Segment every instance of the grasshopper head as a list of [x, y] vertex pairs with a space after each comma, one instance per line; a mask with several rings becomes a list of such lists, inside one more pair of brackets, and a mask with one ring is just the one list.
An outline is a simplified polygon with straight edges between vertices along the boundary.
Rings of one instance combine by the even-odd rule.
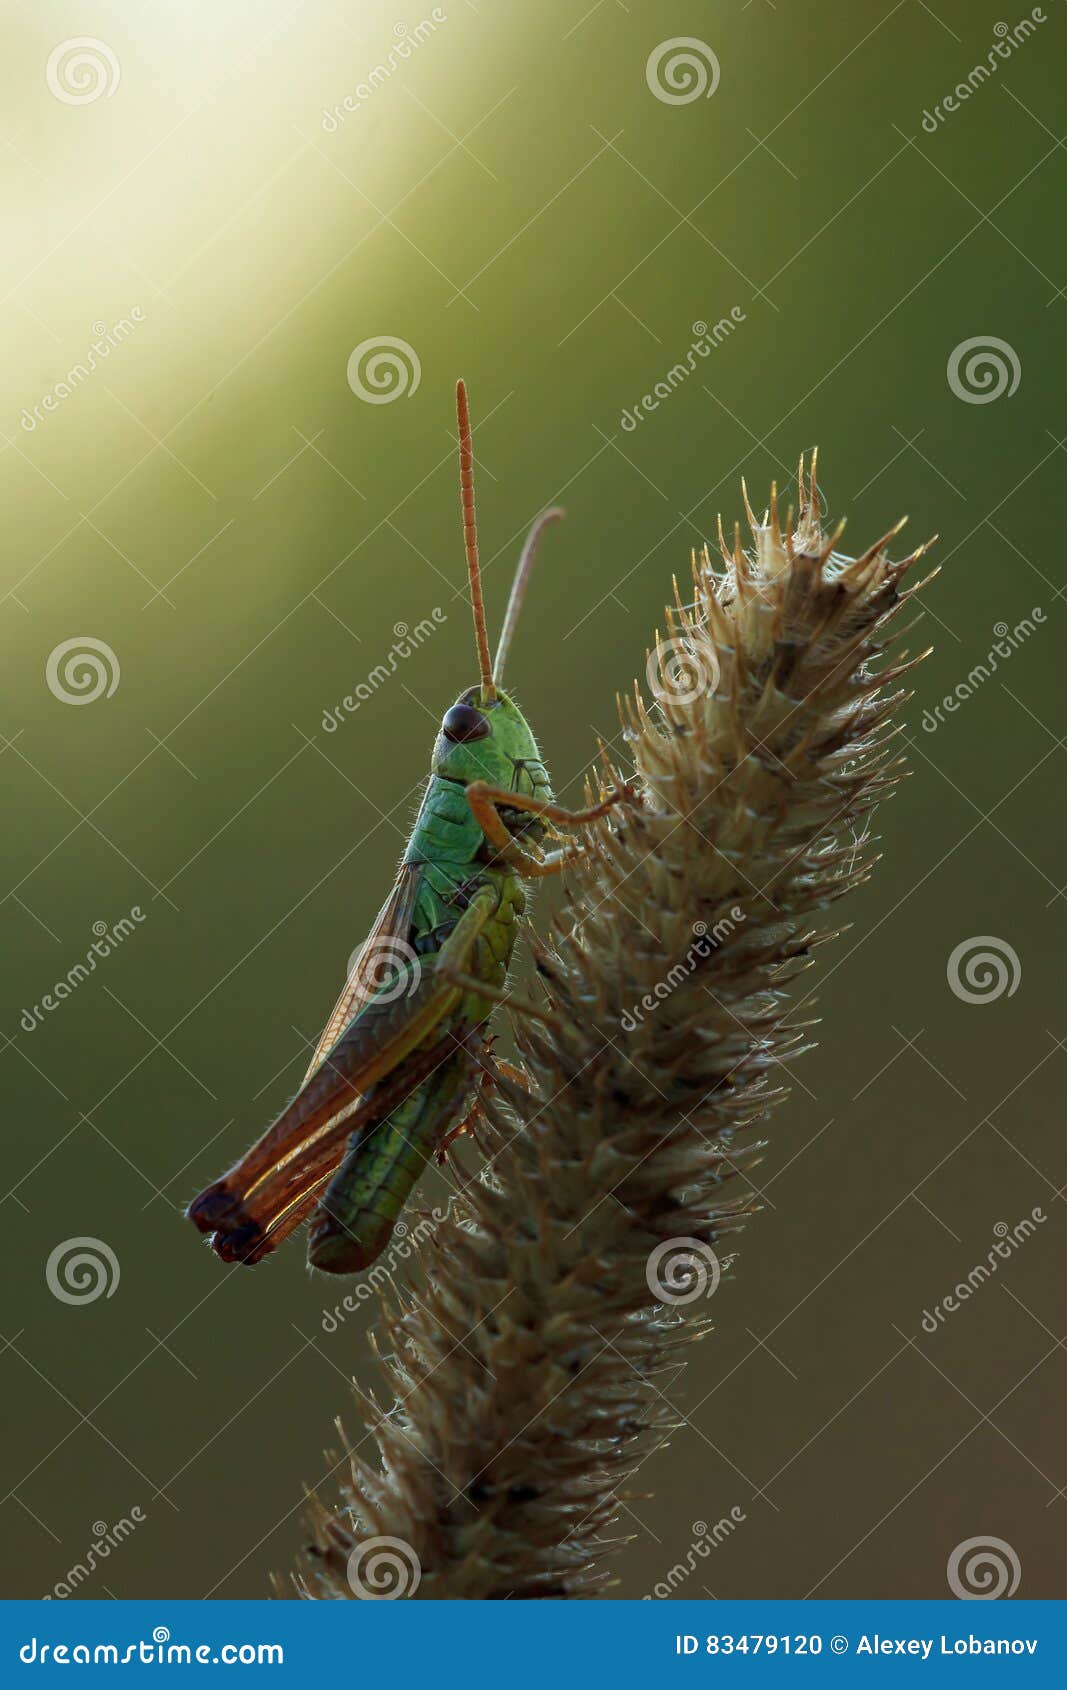
[[463, 693], [444, 715], [431, 762], [434, 774], [466, 785], [475, 780], [530, 796], [551, 798], [548, 778], [534, 735], [520, 709], [508, 695], [494, 688], [495, 697], [485, 703], [482, 687], [476, 685]]

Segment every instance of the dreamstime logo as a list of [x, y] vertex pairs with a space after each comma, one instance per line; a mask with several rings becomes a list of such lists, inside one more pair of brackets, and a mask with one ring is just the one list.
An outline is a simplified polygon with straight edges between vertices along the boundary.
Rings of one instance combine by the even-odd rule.
[[93, 338], [88, 351], [70, 366], [61, 378], [31, 406], [24, 406], [20, 419], [20, 427], [29, 434], [47, 420], [48, 414], [57, 410], [60, 404], [76, 392], [112, 353], [124, 343], [138, 326], [146, 320], [146, 315], [140, 305], [132, 305], [129, 313], [110, 325], [103, 321], [96, 321], [91, 325]]
[[163, 1624], [152, 1628], [151, 1636], [131, 1641], [128, 1632], [118, 1641], [100, 1641], [100, 1628], [96, 1628], [96, 1640], [75, 1642], [56, 1646], [33, 1635], [19, 1650], [19, 1661], [27, 1666], [35, 1664], [87, 1666], [101, 1670], [132, 1664], [170, 1666], [285, 1666], [285, 1648], [278, 1642], [234, 1642], [192, 1643], [173, 1641], [170, 1629]]
[[450, 1211], [434, 1206], [429, 1214], [423, 1215], [411, 1228], [401, 1219], [395, 1226], [388, 1251], [360, 1276], [353, 1289], [331, 1310], [325, 1310], [320, 1323], [323, 1331], [330, 1335], [337, 1332], [347, 1317], [383, 1291], [392, 1282], [398, 1263], [409, 1261]]
[[422, 618], [413, 627], [404, 621], [396, 622], [393, 631], [395, 638], [384, 662], [376, 664], [358, 684], [336, 707], [324, 711], [322, 721], [323, 732], [334, 733], [348, 715], [374, 696], [379, 688], [396, 673], [400, 663], [410, 657], [430, 635], [447, 620], [447, 614], [440, 606], [434, 606], [430, 616]]
[[1017, 391], [1021, 377], [1021, 365], [1017, 353], [1007, 341], [991, 335], [979, 335], [959, 343], [950, 354], [947, 366], [948, 385], [956, 397], [969, 404], [983, 405], [993, 402], [1006, 393], [1010, 397]]
[[92, 1541], [83, 1558], [67, 1571], [63, 1579], [59, 1580], [42, 1600], [56, 1599], [61, 1600], [72, 1598], [84, 1582], [88, 1580], [101, 1564], [132, 1535], [137, 1526], [145, 1521], [147, 1516], [140, 1506], [134, 1506], [127, 1515], [111, 1525], [101, 1519], [92, 1524]]
[[421, 960], [410, 944], [400, 938], [383, 936], [374, 940], [368, 949], [357, 948], [349, 959], [347, 979], [351, 980], [358, 966], [360, 981], [379, 1002], [389, 1003], [414, 994], [420, 984], [422, 972]]
[[995, 936], [974, 936], [963, 941], [954, 948], [948, 959], [946, 971], [949, 986], [955, 996], [965, 1003], [987, 1004], [1015, 994], [1021, 979], [1021, 961], [1011, 944]]
[[684, 1559], [674, 1564], [663, 1579], [657, 1582], [652, 1591], [645, 1595], [644, 1600], [667, 1599], [697, 1569], [699, 1562], [707, 1559], [747, 1518], [743, 1509], [735, 1505], [730, 1512], [711, 1525], [699, 1518], [692, 1525], [692, 1539]]
[[720, 668], [717, 655], [710, 643], [701, 643], [698, 647], [690, 637], [674, 637], [658, 641], [656, 648], [649, 654], [646, 664], [646, 677], [650, 691], [658, 701], [684, 707], [694, 704], [704, 695], [715, 690], [719, 684]]
[[717, 56], [709, 45], [699, 38], [677, 37], [662, 41], [650, 54], [646, 63], [646, 82], [653, 95], [663, 103], [675, 106], [689, 104], [703, 97], [710, 98], [716, 91], [720, 78], [720, 66]]
[[957, 1546], [949, 1557], [946, 1570], [949, 1587], [957, 1598], [964, 1600], [992, 1600], [1012, 1596], [1018, 1587], [1021, 1576], [1021, 1561], [1011, 1545], [998, 1536], [969, 1538]]
[[975, 1263], [964, 1278], [931, 1309], [923, 1309], [922, 1329], [932, 1335], [980, 1289], [992, 1277], [999, 1272], [1001, 1262], [1010, 1260], [1019, 1248], [1034, 1235], [1047, 1218], [1041, 1207], [1036, 1204], [1028, 1217], [1024, 1217], [1012, 1226], [1001, 1220], [993, 1226], [994, 1243], [987, 1252], [985, 1262]]
[[1028, 16], [1023, 18], [1013, 27], [1002, 20], [993, 26], [994, 40], [984, 60], [975, 64], [967, 75], [931, 109], [923, 111], [922, 127], [928, 134], [936, 134], [939, 127], [982, 87], [984, 83], [997, 73], [1003, 61], [1011, 59], [1015, 51], [1036, 33], [1037, 26], [1048, 20], [1041, 6], [1034, 6]]
[[747, 320], [746, 311], [735, 304], [727, 314], [711, 324], [701, 317], [692, 323], [693, 338], [683, 358], [679, 360], [657, 380], [651, 390], [643, 394], [632, 407], [625, 408], [620, 415], [620, 428], [629, 433], [634, 432], [647, 415], [657, 410], [698, 368], [698, 361], [706, 359]]
[[996, 673], [1002, 661], [1007, 661], [1036, 630], [1036, 626], [1046, 623], [1046, 614], [1042, 607], [1034, 607], [1028, 616], [1022, 618], [1013, 628], [1002, 619], [992, 626], [995, 641], [985, 659], [975, 664], [965, 679], [957, 684], [953, 692], [944, 696], [940, 703], [925, 711], [921, 722], [925, 732], [934, 733], [940, 725], [945, 725], [945, 715], [955, 713], [963, 702], [969, 699], [979, 687]]
[[354, 1595], [361, 1600], [394, 1600], [413, 1596], [421, 1580], [421, 1564], [413, 1548], [403, 1540], [389, 1536], [378, 1536], [357, 1544], [350, 1553], [347, 1565], [347, 1578]]
[[720, 1281], [721, 1271], [719, 1260], [713, 1249], [703, 1241], [690, 1237], [666, 1239], [650, 1253], [646, 1265], [646, 1282], [656, 1301], [674, 1306], [688, 1304], [714, 1294]]
[[354, 348], [348, 360], [347, 379], [351, 390], [361, 401], [377, 405], [391, 403], [401, 397], [412, 397], [420, 385], [422, 372], [419, 358], [413, 347], [405, 340], [390, 335], [380, 335], [366, 339]]
[[102, 97], [111, 98], [119, 85], [121, 70], [117, 56], [107, 43], [92, 37], [77, 37], [66, 40], [55, 47], [48, 58], [46, 69], [46, 82], [49, 90], [55, 98], [68, 105], [87, 105]]
[[73, 705], [89, 704], [102, 697], [111, 698], [118, 686], [121, 672], [117, 655], [107, 643], [91, 636], [78, 636], [59, 643], [48, 656], [45, 672], [48, 688], [59, 701]]
[[146, 918], [140, 906], [134, 905], [128, 917], [122, 917], [112, 925], [101, 919], [94, 922], [92, 928], [94, 937], [84, 960], [77, 963], [45, 993], [40, 1001], [22, 1011], [20, 1023], [25, 1032], [31, 1032], [66, 999], [96, 970], [99, 961], [106, 959]]
[[745, 918], [745, 911], [737, 903], [710, 928], [702, 920], [693, 924], [694, 941], [688, 948], [684, 957], [667, 972], [662, 979], [620, 1018], [620, 1026], [626, 1033], [633, 1033], [643, 1024], [645, 1015], [651, 1013], [696, 971], [700, 963], [721, 947]]
[[75, 1237], [63, 1241], [52, 1250], [46, 1263], [45, 1276], [48, 1288], [57, 1299], [69, 1305], [80, 1305], [94, 1302], [102, 1296], [110, 1298], [118, 1287], [120, 1276], [119, 1262], [111, 1248], [102, 1240], [91, 1237]]
[[328, 134], [336, 133], [349, 114], [357, 112], [402, 66], [423, 43], [432, 37], [440, 26], [447, 21], [447, 15], [441, 7], [435, 6], [429, 15], [412, 27], [402, 20], [393, 25], [393, 41], [384, 58], [373, 66], [352, 93], [345, 95], [341, 102], [322, 111], [321, 127]]

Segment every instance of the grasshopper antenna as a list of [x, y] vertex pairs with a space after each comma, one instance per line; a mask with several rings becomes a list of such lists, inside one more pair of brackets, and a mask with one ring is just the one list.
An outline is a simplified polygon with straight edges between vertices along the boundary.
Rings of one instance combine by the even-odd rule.
[[492, 704], [497, 695], [489, 649], [478, 549], [473, 472], [473, 454], [468, 397], [465, 383], [461, 378], [457, 384], [456, 396], [459, 445], [461, 507], [475, 636], [481, 681], [481, 703]]
[[550, 523], [563, 519], [565, 513], [560, 507], [553, 507], [538, 517], [527, 535], [516, 570], [493, 666], [495, 681], [500, 685], [507, 655], [512, 641], [535, 558], [544, 531]]

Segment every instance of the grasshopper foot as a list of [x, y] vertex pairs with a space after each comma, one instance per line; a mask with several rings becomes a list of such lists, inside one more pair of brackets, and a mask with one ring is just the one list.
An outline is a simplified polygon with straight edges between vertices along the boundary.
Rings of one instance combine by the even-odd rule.
[[187, 1207], [186, 1216], [202, 1233], [211, 1234], [231, 1220], [240, 1208], [240, 1203], [226, 1185], [225, 1181], [221, 1180], [206, 1188]]

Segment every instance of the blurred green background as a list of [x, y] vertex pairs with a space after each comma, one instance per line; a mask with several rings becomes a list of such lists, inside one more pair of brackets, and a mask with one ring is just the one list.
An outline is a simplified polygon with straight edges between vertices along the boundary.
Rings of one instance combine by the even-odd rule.
[[[547, 542], [509, 669], [563, 794], [573, 797], [693, 546], [740, 512], [740, 474], [756, 494], [817, 441], [823, 489], [855, 552], [908, 511], [914, 541], [937, 529], [943, 566], [911, 645], [936, 644], [908, 714], [914, 775], [878, 820], [886, 856], [820, 971], [821, 1047], [801, 1064], [759, 1177], [767, 1201], [715, 1303], [716, 1331], [667, 1389], [688, 1423], [642, 1472], [617, 1594], [648, 1593], [731, 1508], [745, 1518], [676, 1588], [682, 1596], [942, 1596], [952, 1548], [992, 1533], [1019, 1557], [1022, 1596], [1063, 1596], [1066, 1487], [1062, 934], [1062, 545], [1055, 501], [1064, 473], [1063, 3], [1049, 0], [1031, 38], [993, 0], [447, 2], [436, 14], [334, 0], [25, 6], [5, 0], [0, 490], [6, 527], [0, 675], [4, 1141], [3, 1594], [42, 1596], [133, 1508], [145, 1519], [80, 1588], [83, 1595], [260, 1596], [300, 1543], [302, 1486], [329, 1483], [334, 1415], [357, 1427], [348, 1379], [373, 1384], [368, 1307], [324, 1330], [347, 1286], [308, 1276], [299, 1243], [254, 1273], [222, 1269], [180, 1216], [183, 1204], [256, 1136], [288, 1094], [394, 872], [440, 713], [473, 675], [452, 442], [455, 376], [472, 386], [489, 615], [498, 625], [521, 533], [550, 500], [569, 511]], [[120, 1269], [110, 1295], [71, 1305], [49, 1292], [45, 1267], [56, 1246], [85, 1236], [106, 1243]], [[645, 69], [660, 43], [702, 41], [720, 68], [715, 92], [673, 104], [654, 93]], [[973, 936], [1011, 949], [1016, 988], [970, 1004], [949, 989], [948, 956]], [[407, 392], [382, 404], [358, 398], [345, 375], [353, 348], [386, 335], [407, 343]], [[46, 679], [50, 654], [85, 637], [103, 643], [112, 693], [72, 707]], [[934, 1334], [921, 1319], [1036, 1204], [1048, 1218]], [[331, 734], [322, 719], [437, 607], [433, 636]], [[731, 309], [735, 327], [639, 428], [622, 418]], [[1027, 616], [1034, 631], [931, 733], [923, 716]], [[949, 382], [954, 351], [993, 337], [1012, 392]], [[32, 1009], [123, 917], [134, 929], [52, 1013]], [[52, 50], [89, 34], [89, 82], [68, 84]], [[941, 122], [932, 109], [992, 53], [997, 67]], [[110, 333], [110, 355], [59, 395], [56, 385]]]

